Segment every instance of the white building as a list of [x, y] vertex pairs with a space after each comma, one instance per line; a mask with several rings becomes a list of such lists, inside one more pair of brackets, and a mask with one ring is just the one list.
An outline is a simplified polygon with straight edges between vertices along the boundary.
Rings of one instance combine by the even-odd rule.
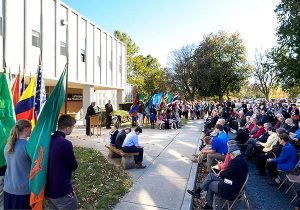
[[21, 70], [25, 69], [25, 74], [28, 82], [30, 74], [35, 75], [39, 62], [39, 57], [42, 58], [43, 75], [45, 82], [47, 94], [49, 94], [55, 85], [68, 59], [69, 61], [69, 87], [68, 91], [70, 100], [67, 108], [69, 113], [80, 113], [83, 109], [84, 114], [91, 101], [95, 101], [98, 106], [103, 107], [110, 98], [115, 109], [118, 109], [118, 104], [124, 101], [126, 96], [130, 98], [131, 86], [126, 85], [126, 46], [112, 35], [108, 33], [92, 22], [75, 11], [59, 0], [0, 0], [0, 64], [2, 67], [5, 60], [13, 75], [17, 73], [20, 65]]

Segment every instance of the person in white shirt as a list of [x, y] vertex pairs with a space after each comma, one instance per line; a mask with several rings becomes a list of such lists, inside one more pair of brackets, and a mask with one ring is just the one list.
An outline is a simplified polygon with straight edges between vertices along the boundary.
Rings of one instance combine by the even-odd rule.
[[142, 128], [138, 126], [138, 127], [135, 128], [134, 132], [128, 133], [124, 141], [122, 146], [122, 150], [127, 153], [131, 153], [138, 152], [139, 154], [134, 157], [135, 159], [136, 168], [139, 169], [145, 168], [147, 166], [143, 165], [142, 166], [143, 156], [143, 147], [140, 146], [138, 140], [138, 136], [141, 132], [142, 134]]

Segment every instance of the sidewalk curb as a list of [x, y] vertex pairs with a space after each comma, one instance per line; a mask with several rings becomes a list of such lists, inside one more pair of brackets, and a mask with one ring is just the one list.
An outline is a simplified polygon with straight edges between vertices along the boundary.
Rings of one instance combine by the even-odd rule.
[[[187, 187], [186, 190], [188, 189], [194, 189], [195, 187], [196, 180], [198, 176], [198, 165], [200, 164], [193, 164], [191, 169], [189, 178], [187, 183]], [[190, 194], [185, 191], [185, 193], [181, 208], [181, 210], [192, 210], [193, 208], [193, 198]], [[203, 133], [201, 132], [199, 136], [198, 142], [197, 144], [197, 148], [195, 152], [195, 154], [199, 154], [200, 151], [199, 148], [200, 145], [199, 145], [201, 141], [200, 141], [203, 137]]]

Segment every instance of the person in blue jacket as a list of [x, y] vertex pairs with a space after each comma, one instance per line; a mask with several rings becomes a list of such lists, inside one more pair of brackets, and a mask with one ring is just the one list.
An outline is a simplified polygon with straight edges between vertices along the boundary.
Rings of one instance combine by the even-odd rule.
[[268, 161], [267, 165], [269, 172], [270, 176], [272, 177], [275, 182], [276, 183], [268, 183], [271, 185], [276, 185], [280, 184], [281, 180], [280, 179], [278, 170], [281, 170], [287, 172], [291, 172], [296, 165], [298, 161], [298, 156], [296, 150], [293, 145], [289, 143], [289, 136], [285, 133], [279, 135], [279, 143], [283, 146], [279, 157], [274, 158], [270, 158], [266, 161]]

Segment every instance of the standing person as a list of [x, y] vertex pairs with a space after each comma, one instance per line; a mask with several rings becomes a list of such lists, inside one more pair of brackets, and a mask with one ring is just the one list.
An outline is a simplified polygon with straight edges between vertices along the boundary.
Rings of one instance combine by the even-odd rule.
[[77, 197], [73, 190], [71, 179], [72, 179], [72, 172], [76, 170], [78, 166], [73, 150], [73, 146], [71, 142], [65, 138], [66, 136], [71, 134], [76, 121], [74, 118], [69, 115], [61, 115], [58, 121], [58, 130], [51, 136], [51, 140], [49, 154], [48, 167], [46, 184], [45, 191], [45, 196], [48, 201], [49, 209], [78, 209], [78, 202]]
[[90, 106], [88, 108], [85, 116], [86, 122], [86, 135], [90, 135], [90, 117], [91, 115], [95, 115], [95, 109], [94, 111], [95, 102], [92, 102]]
[[157, 111], [155, 107], [155, 105], [154, 103], [150, 109], [150, 118], [151, 128], [154, 129], [154, 124], [156, 120]]
[[142, 126], [143, 120], [143, 103], [141, 102], [139, 102], [137, 113], [138, 117], [138, 126]]
[[112, 128], [109, 126], [111, 126], [112, 120], [113, 107], [111, 103], [111, 100], [108, 100], [108, 102], [105, 106], [106, 114], [106, 128], [108, 129]]
[[10, 136], [6, 145], [4, 149], [4, 154], [7, 164], [7, 168], [4, 179], [4, 209], [30, 209], [30, 199], [29, 178], [31, 163], [30, 159], [26, 151], [27, 140], [31, 133], [31, 122], [27, 120], [19, 120], [13, 128], [12, 128]]
[[126, 137], [124, 141], [122, 146], [122, 150], [127, 153], [139, 152], [139, 155], [134, 156], [135, 160], [136, 168], [139, 169], [145, 168], [147, 166], [142, 165], [143, 157], [143, 147], [140, 146], [138, 140], [138, 136], [141, 132], [142, 134], [142, 128], [139, 127], [139, 126], [135, 128], [134, 132], [129, 133]]

